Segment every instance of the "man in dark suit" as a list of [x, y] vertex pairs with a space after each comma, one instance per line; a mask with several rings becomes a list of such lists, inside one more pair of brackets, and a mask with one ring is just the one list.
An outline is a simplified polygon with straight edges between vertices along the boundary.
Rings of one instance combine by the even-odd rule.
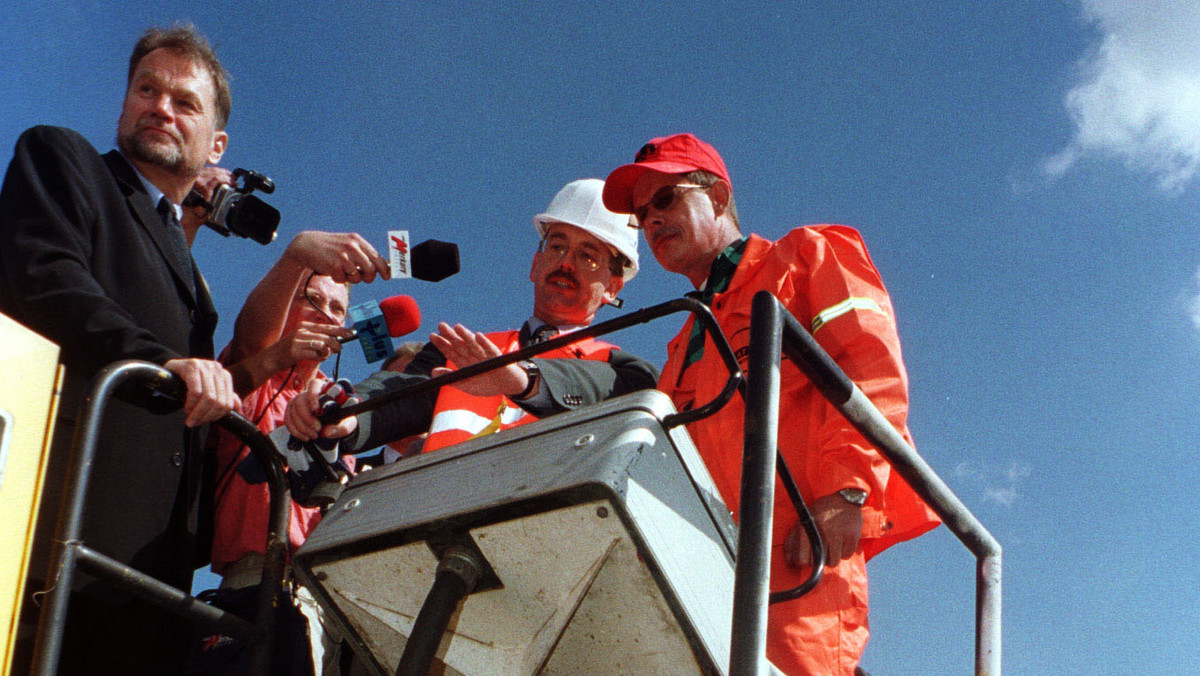
[[[429, 430], [421, 452], [431, 452], [460, 441], [489, 434], [543, 417], [637, 390], [654, 388], [658, 371], [649, 362], [598, 340], [583, 339], [535, 358], [507, 366], [418, 397], [406, 399], [322, 429], [317, 416], [318, 387], [313, 387], [290, 402], [285, 419], [294, 436], [309, 441], [317, 436], [346, 437], [340, 447], [354, 453]], [[637, 238], [626, 217], [607, 211], [601, 202], [602, 180], [585, 179], [570, 183], [557, 194], [546, 211], [533, 219], [542, 240], [532, 262], [529, 278], [534, 285], [533, 315], [520, 330], [484, 334], [444, 323], [403, 373], [380, 371], [355, 387], [359, 395], [366, 397], [397, 389], [409, 383], [514, 351], [549, 334], [567, 333], [591, 324], [598, 308], [612, 301], [637, 270]]]
[[[110, 404], [104, 419], [84, 516], [83, 541], [90, 547], [181, 589], [189, 590], [193, 573], [203, 425], [224, 415], [239, 403], [228, 373], [213, 360], [212, 338], [217, 316], [205, 282], [187, 251], [199, 223], [189, 217], [187, 233], [180, 225], [181, 203], [207, 164], [218, 162], [226, 146], [230, 96], [225, 72], [202, 36], [190, 27], [147, 31], [133, 50], [115, 150], [102, 156], [75, 131], [37, 126], [22, 134], [0, 192], [0, 310], [60, 345], [66, 372], [25, 598], [28, 612], [21, 633], [22, 648], [30, 649], [36, 610], [28, 595], [46, 585], [48, 556], [78, 408], [95, 373], [113, 361], [134, 358], [158, 363], [184, 380], [188, 391], [182, 412], [151, 412], [120, 400]], [[168, 614], [85, 577], [72, 599], [60, 673], [163, 674], [177, 672], [186, 646], [188, 626]]]

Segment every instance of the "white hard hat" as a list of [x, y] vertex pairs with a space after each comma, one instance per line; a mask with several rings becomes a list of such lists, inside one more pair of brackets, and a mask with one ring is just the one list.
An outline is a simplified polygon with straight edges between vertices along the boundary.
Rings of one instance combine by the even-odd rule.
[[627, 281], [633, 278], [638, 270], [638, 230], [629, 226], [629, 216], [610, 212], [604, 205], [602, 197], [604, 180], [589, 178], [570, 182], [555, 195], [545, 212], [534, 217], [533, 222], [540, 237], [545, 237], [547, 228], [552, 223], [560, 222], [580, 228], [605, 242], [629, 259], [630, 263], [624, 270], [623, 279]]

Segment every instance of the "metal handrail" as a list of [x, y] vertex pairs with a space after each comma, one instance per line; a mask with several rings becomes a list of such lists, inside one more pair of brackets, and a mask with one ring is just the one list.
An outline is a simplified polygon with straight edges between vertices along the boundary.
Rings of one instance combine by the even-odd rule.
[[532, 345], [435, 377], [418, 381], [392, 391], [381, 393], [359, 403], [325, 412], [320, 417], [322, 424], [332, 424], [347, 417], [378, 409], [384, 405], [469, 378], [587, 338], [610, 333], [673, 313], [690, 312], [711, 337], [729, 372], [729, 377], [721, 391], [713, 400], [695, 408], [668, 416], [662, 423], [668, 428], [688, 423], [711, 414], [725, 405], [742, 385], [744, 378], [736, 358], [709, 308], [697, 300], [685, 297], [672, 300], [646, 308]]
[[[1001, 546], [995, 539], [789, 311], [771, 293], [762, 290], [754, 296], [751, 315], [751, 355], [746, 427], [746, 453], [764, 457], [761, 462], [768, 465], [773, 457], [778, 421], [780, 343], [783, 355], [796, 364], [831, 403], [879, 451], [977, 559], [975, 674], [1001, 676]], [[758, 552], [755, 571], [743, 573], [742, 545], [769, 547], [770, 511], [772, 507], [773, 483], [765, 473], [767, 488], [762, 498], [748, 507], [759, 512], [749, 519], [766, 522], [767, 530], [752, 537], [745, 533], [748, 515], [744, 484], [739, 539], [738, 580], [735, 584], [734, 621], [745, 620], [749, 625], [736, 624], [732, 646], [731, 675], [760, 674], [764, 664], [766, 610], [765, 591], [753, 586], [747, 592], [738, 585], [752, 585], [760, 579], [765, 586], [769, 553]], [[756, 449], [750, 448], [752, 427]], [[760, 365], [754, 362], [765, 359], [768, 363]]]
[[188, 593], [148, 576], [86, 546], [81, 540], [84, 509], [104, 407], [124, 384], [131, 382], [181, 402], [187, 393], [184, 382], [160, 366], [137, 360], [125, 360], [108, 365], [96, 375], [81, 406], [73, 441], [63, 504], [52, 552], [53, 565], [41, 614], [32, 666], [34, 676], [51, 676], [56, 673], [60, 658], [64, 626], [76, 569], [82, 567], [98, 578], [182, 617], [205, 624], [252, 645], [251, 673], [267, 675], [274, 636], [274, 609], [278, 607], [286, 565], [290, 511], [290, 490], [273, 444], [252, 422], [232, 411], [216, 422], [246, 443], [267, 470], [271, 512], [255, 624], [199, 601]]

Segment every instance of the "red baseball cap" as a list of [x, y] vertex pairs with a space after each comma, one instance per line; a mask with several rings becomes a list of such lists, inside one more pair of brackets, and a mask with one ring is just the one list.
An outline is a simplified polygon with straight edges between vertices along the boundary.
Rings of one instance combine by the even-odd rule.
[[698, 170], [706, 171], [718, 176], [731, 185], [728, 172], [722, 159], [714, 148], [689, 132], [651, 139], [637, 152], [634, 163], [624, 165], [611, 172], [606, 180], [602, 194], [605, 207], [615, 213], [631, 213], [635, 210], [632, 201], [632, 187], [645, 171], [655, 171], [667, 174], [683, 174]]

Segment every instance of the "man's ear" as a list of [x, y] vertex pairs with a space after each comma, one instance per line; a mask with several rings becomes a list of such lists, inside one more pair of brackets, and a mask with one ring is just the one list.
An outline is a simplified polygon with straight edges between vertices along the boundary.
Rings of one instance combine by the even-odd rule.
[[535, 253], [531, 263], [529, 274], [529, 281], [536, 284], [535, 274], [538, 264], [541, 251], [535, 252]]
[[731, 189], [728, 183], [723, 180], [719, 180], [710, 187], [707, 192], [713, 204], [714, 212], [716, 216], [720, 216], [725, 213], [731, 197]]
[[625, 281], [621, 276], [612, 275], [610, 278], [605, 291], [602, 297], [605, 303], [611, 303], [617, 296], [623, 288]]
[[222, 130], [216, 130], [213, 136], [213, 144], [210, 153], [208, 163], [214, 165], [218, 164], [227, 146], [228, 136], [226, 132]]

